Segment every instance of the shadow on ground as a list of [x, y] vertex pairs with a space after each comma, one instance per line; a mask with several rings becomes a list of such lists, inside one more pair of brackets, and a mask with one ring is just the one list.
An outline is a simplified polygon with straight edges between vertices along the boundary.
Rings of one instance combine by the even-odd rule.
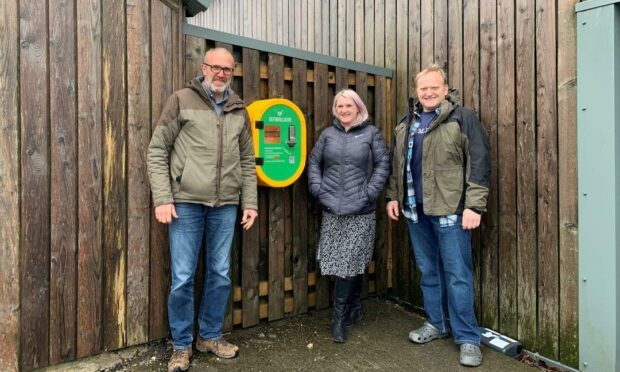
[[[494, 371], [538, 371], [532, 367], [487, 348], [482, 348], [484, 359], [483, 365], [475, 369], [459, 366], [459, 348], [449, 339], [437, 340], [425, 345], [417, 345], [408, 340], [407, 335], [410, 330], [421, 325], [425, 319], [416, 314], [409, 312], [392, 302], [375, 299], [365, 301], [365, 315], [361, 322], [349, 328], [349, 340], [344, 344], [337, 344], [331, 341], [329, 329], [331, 310], [315, 311], [303, 316], [295, 317], [232, 332], [226, 339], [240, 347], [240, 356], [231, 360], [219, 359], [212, 354], [194, 353], [191, 371], [381, 371]], [[164, 371], [171, 352], [170, 342], [157, 342], [134, 351], [132, 355], [124, 357], [113, 367], [99, 367], [111, 371]]]

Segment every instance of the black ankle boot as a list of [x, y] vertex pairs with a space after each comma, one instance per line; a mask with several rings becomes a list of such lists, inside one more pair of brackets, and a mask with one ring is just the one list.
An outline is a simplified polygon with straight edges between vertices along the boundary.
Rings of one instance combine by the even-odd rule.
[[360, 274], [352, 280], [354, 283], [352, 287], [352, 291], [349, 297], [347, 309], [345, 316], [345, 326], [350, 326], [356, 323], [361, 320], [363, 314], [362, 309], [361, 292], [362, 278]]
[[346, 341], [347, 337], [346, 327], [344, 323], [345, 319], [345, 309], [347, 302], [347, 300], [352, 290], [354, 284], [354, 280], [345, 280], [340, 278], [336, 278], [334, 293], [334, 299], [332, 323], [331, 325], [332, 329], [332, 338], [334, 342], [342, 343]]

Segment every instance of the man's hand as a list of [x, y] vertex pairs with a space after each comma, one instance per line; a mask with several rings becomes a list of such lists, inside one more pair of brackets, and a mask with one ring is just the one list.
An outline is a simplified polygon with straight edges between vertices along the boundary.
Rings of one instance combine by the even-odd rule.
[[158, 221], [165, 224], [168, 224], [172, 222], [172, 217], [177, 218], [178, 218], [175, 208], [173, 204], [165, 204], [159, 206], [155, 208], [155, 214]]
[[399, 202], [394, 200], [390, 201], [386, 204], [386, 209], [388, 217], [396, 222], [399, 218]]
[[244, 209], [241, 221], [241, 224], [244, 230], [248, 230], [253, 226], [254, 222], [257, 217], [258, 214], [256, 210], [252, 209]]
[[481, 220], [481, 215], [477, 213], [470, 209], [464, 209], [463, 213], [462, 224], [462, 228], [465, 230], [469, 230], [477, 228], [480, 224]]

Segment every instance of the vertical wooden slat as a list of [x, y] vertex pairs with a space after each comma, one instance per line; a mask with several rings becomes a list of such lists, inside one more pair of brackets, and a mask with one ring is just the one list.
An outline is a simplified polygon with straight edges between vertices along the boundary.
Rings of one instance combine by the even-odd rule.
[[102, 164], [101, 79], [102, 72], [101, 61], [101, 26], [100, 22], [101, 12], [99, 0], [78, 0], [77, 5], [77, 51], [78, 68], [77, 72], [78, 100], [78, 178], [79, 186], [78, 221], [78, 292], [77, 315], [77, 357], [90, 355], [102, 349], [102, 305], [103, 283], [102, 244]]
[[317, 53], [322, 54], [324, 53], [323, 48], [323, 36], [326, 32], [323, 30], [324, 26], [323, 21], [323, 15], [322, 0], [315, 0], [314, 5], [314, 19], [312, 20], [314, 23], [313, 29], [315, 34], [314, 39], [314, 51]]
[[316, 21], [315, 18], [315, 0], [306, 0], [307, 12], [307, 45], [306, 50], [314, 52], [315, 50], [315, 39], [317, 39], [316, 31], [315, 26]]
[[559, 324], [557, 316], [559, 309], [559, 292], [558, 207], [558, 178], [557, 79], [556, 52], [556, 2], [549, 0], [537, 0], [536, 5], [536, 68], [537, 130], [538, 200], [538, 314], [539, 352], [556, 360], [558, 355], [558, 346]]
[[536, 183], [531, 181], [536, 179], [536, 156], [535, 101], [536, 97], [535, 80], [535, 10], [533, 2], [526, 0], [516, 0], [516, 81], [517, 91], [516, 100], [517, 122], [517, 149], [516, 154], [517, 176], [517, 241], [518, 309], [518, 339], [522, 341], [525, 348], [532, 350], [537, 350], [537, 291], [536, 282], [537, 278], [536, 255]]
[[[318, 139], [319, 135], [323, 129], [330, 125], [331, 109], [331, 103], [328, 99], [328, 68], [326, 64], [315, 63], [314, 68], [314, 112], [315, 116], [314, 125], [314, 132], [313, 136], [315, 141]], [[328, 277], [321, 275], [317, 265], [316, 272], [316, 309], [321, 309], [329, 306], [329, 281]], [[320, 227], [317, 221], [316, 228], [318, 230], [309, 233], [318, 234]]]
[[375, 26], [375, 17], [374, 0], [365, 0], [364, 25], [364, 29], [363, 31], [365, 35], [364, 38], [364, 62], [370, 64], [374, 64], [374, 56], [375, 34], [374, 30]]
[[206, 40], [188, 35], [185, 38], [186, 51], [185, 56], [185, 81], [189, 81], [196, 77], [201, 75], [200, 67], [203, 61], [204, 55], [206, 51], [206, 46], [205, 41]]
[[[491, 164], [497, 164], [498, 143], [497, 138], [497, 83], [496, 6], [495, 2], [481, 2], [480, 15], [480, 118], [486, 129], [490, 144], [489, 157]], [[489, 193], [487, 203], [487, 212], [484, 216], [480, 231], [481, 236], [482, 300], [482, 316], [480, 320], [482, 324], [493, 329], [498, 328], [498, 232], [497, 171], [491, 171]]]
[[397, 46], [396, 39], [396, 15], [397, 11], [396, 6], [396, 0], [385, 0], [385, 24], [384, 28], [385, 38], [385, 67], [392, 69], [396, 68], [396, 50]]
[[364, 47], [365, 43], [364, 32], [365, 27], [364, 22], [365, 19], [364, 14], [364, 0], [355, 0], [355, 17], [354, 30], [352, 30], [355, 35], [355, 51], [354, 56], [356, 61], [360, 62], [364, 62]]
[[462, 95], [463, 91], [463, 33], [462, 29], [463, 21], [463, 0], [452, 0], [448, 2], [448, 21], [449, 25], [448, 30], [448, 64], [447, 68], [448, 72], [448, 80], [451, 87], [457, 89]]
[[74, 17], [67, 17], [67, 14], [74, 14], [74, 3], [67, 1], [49, 1], [50, 71], [51, 177], [51, 203], [50, 302], [50, 365], [75, 358], [77, 302], [77, 264], [76, 260], [77, 244], [77, 137], [76, 103], [75, 26]]
[[433, 0], [421, 0], [420, 10], [421, 24], [421, 70], [429, 66], [434, 60], [434, 39], [433, 35], [434, 17]]
[[19, 129], [20, 121], [18, 101], [19, 41], [18, 0], [0, 1], [0, 50], [4, 51], [0, 55], [0, 123], [0, 130], [3, 134], [0, 138], [0, 204], [4, 206], [5, 214], [0, 226], [0, 239], [3, 243], [3, 247], [0, 251], [0, 308], [4, 309], [0, 317], [0, 342], [3, 346], [0, 350], [0, 364], [9, 370], [18, 370], [19, 356], [20, 324], [20, 314], [19, 295], [20, 287], [19, 256], [20, 248], [20, 220], [19, 198], [20, 194], [19, 175], [20, 156], [19, 143]]
[[346, 0], [337, 0], [337, 8], [332, 8], [332, 11], [337, 11], [337, 31], [336, 35], [337, 39], [337, 56], [340, 58], [347, 58], [347, 44], [346, 17]]
[[148, 177], [146, 165], [146, 154], [150, 138], [150, 95], [143, 93], [151, 91], [150, 59], [151, 55], [150, 40], [149, 7], [146, 1], [128, 0], [127, 5], [127, 164], [128, 171], [127, 199], [127, 345], [141, 344], [148, 341], [149, 287], [150, 204]]
[[321, 42], [322, 50], [321, 54], [330, 55], [330, 28], [331, 22], [330, 24], [331, 11], [329, 5], [329, 0], [321, 0], [321, 10], [322, 8], [321, 17], [321, 28], [322, 26], [321, 35]]
[[329, 55], [334, 56], [338, 56], [338, 0], [329, 0], [329, 10], [330, 8], [329, 17]]
[[421, 66], [422, 59], [421, 54], [421, 5], [420, 0], [409, 0], [408, 25], [408, 50], [409, 54], [408, 59], [408, 96], [415, 96], [415, 77], [422, 67]]
[[[388, 251], [387, 232], [377, 231], [375, 247], [375, 262], [376, 272], [375, 276], [377, 293], [382, 294], [386, 293], [388, 288]], [[388, 127], [394, 124], [388, 121], [387, 112], [387, 105], [388, 93], [386, 87], [386, 78], [382, 76], [375, 76], [375, 107], [374, 109], [375, 123], [378, 127], [382, 128], [382, 132], [386, 138], [385, 134]], [[388, 223], [383, 209], [377, 215], [377, 227], [386, 227]]]
[[497, 100], [498, 112], [497, 168], [499, 213], [498, 218], [499, 240], [499, 263], [498, 267], [499, 277], [499, 331], [511, 337], [517, 337], [517, 275], [516, 265], [517, 261], [516, 218], [516, 185], [514, 181], [516, 177], [515, 140], [515, 94], [514, 1], [499, 0], [497, 4], [497, 17], [498, 33], [497, 48], [498, 52], [497, 69], [502, 75], [498, 80], [498, 96]]
[[380, 67], [385, 67], [385, 0], [376, 0], [374, 10], [374, 23], [375, 27], [374, 30], [374, 64]]
[[[282, 319], [284, 312], [284, 217], [283, 202], [284, 194], [282, 189], [273, 188], [269, 190], [269, 320]], [[282, 56], [273, 54], [269, 54], [268, 69], [269, 67], [269, 98], [281, 97], [284, 92], [284, 60]]]
[[409, 43], [408, 38], [408, 23], [407, 19], [409, 14], [408, 5], [408, 0], [397, 0], [396, 8], [398, 9], [396, 16], [396, 40], [395, 51], [398, 51], [395, 56], [396, 60], [395, 69], [396, 99], [396, 112], [400, 115], [406, 111], [409, 85], [408, 82], [408, 47]]
[[355, 56], [355, 37], [356, 39], [355, 30], [355, 0], [346, 0], [346, 18], [346, 29], [345, 33], [346, 37], [346, 58], [349, 60], [354, 60]]
[[578, 368], [578, 258], [577, 174], [575, 163], [577, 147], [576, 122], [575, 110], [576, 106], [576, 19], [574, 8], [577, 0], [557, 2], [558, 34], [558, 53], [557, 57], [558, 65], [558, 138], [559, 226], [559, 261], [560, 265], [559, 290], [559, 361], [574, 368]]
[[434, 55], [434, 62], [438, 64], [442, 67], [447, 70], [448, 66], [448, 28], [458, 27], [458, 23], [453, 24], [448, 22], [448, 0], [434, 0], [434, 12], [433, 16], [434, 28]]
[[348, 69], [344, 68], [336, 67], [335, 70], [335, 91], [336, 93], [343, 89], [348, 88]]
[[290, 15], [289, 14], [289, 0], [283, 0], [281, 5], [281, 9], [282, 23], [280, 30], [278, 31], [279, 43], [282, 45], [289, 46], [289, 36], [289, 29], [290, 25], [289, 24], [290, 20], [289, 19]]
[[[170, 20], [171, 14], [170, 9], [159, 1], [151, 1], [151, 54], [152, 58], [151, 65], [151, 108], [152, 130], [156, 124], [166, 100], [173, 91], [173, 83], [171, 53], [171, 29]], [[170, 267], [169, 252], [166, 231], [166, 226], [158, 222], [154, 217], [154, 213], [151, 213], [150, 277], [149, 328], [149, 339], [156, 339], [168, 335], [167, 308], [167, 302], [169, 287], [169, 277]]]
[[49, 145], [49, 114], [48, 97], [49, 93], [48, 78], [49, 71], [48, 60], [48, 32], [46, 3], [42, 2], [20, 1], [20, 71], [21, 145], [21, 239], [22, 243], [20, 260], [21, 266], [21, 340], [20, 345], [22, 367], [27, 370], [48, 365], [49, 356], [49, 289], [50, 257], [49, 246], [50, 242]]
[[[259, 250], [259, 235], [260, 225], [268, 223], [268, 221], [257, 219], [253, 228], [243, 233], [242, 254], [242, 310], [243, 327], [248, 327], [258, 324], [259, 320], [259, 313], [258, 309], [259, 299], [259, 278], [258, 274]], [[259, 98], [260, 75], [259, 72], [259, 52], [252, 49], [244, 48], [242, 60], [243, 64], [243, 98], [246, 104], [250, 104]]]
[[102, 56], [103, 78], [102, 95], [104, 135], [103, 144], [103, 227], [104, 281], [104, 301], [103, 308], [104, 346], [108, 349], [115, 349], [124, 346], [126, 342], [126, 240], [127, 216], [125, 156], [126, 150], [126, 100], [125, 63], [126, 59], [125, 40], [126, 35], [124, 2], [120, 0], [111, 0], [102, 3], [104, 16], [102, 22]]
[[[463, 105], [475, 113], [479, 113], [480, 95], [480, 71], [479, 30], [479, 0], [463, 0], [463, 37], [464, 43], [463, 47], [464, 55], [464, 59], [463, 63], [464, 69], [463, 73], [464, 77], [462, 96]], [[479, 317], [481, 306], [481, 264], [480, 260], [481, 252], [481, 248], [479, 242], [479, 228], [472, 233], [472, 250], [473, 272], [475, 304], [476, 312]]]
[[[293, 232], [293, 290], [294, 308], [293, 312], [296, 314], [306, 313], [308, 309], [307, 299], [308, 295], [307, 277], [308, 255], [308, 234], [313, 232], [308, 231], [307, 226], [308, 217], [307, 200], [309, 196], [307, 190], [307, 179], [304, 175], [297, 180], [293, 186], [293, 224], [292, 228]], [[308, 99], [307, 88], [307, 65], [306, 61], [298, 59], [293, 59], [293, 82], [292, 97], [293, 101], [300, 109], [303, 113], [307, 113], [307, 103]], [[309, 131], [311, 127], [306, 117], [306, 130]], [[307, 147], [312, 146], [308, 143]]]
[[308, 10], [307, 5], [308, 7], [307, 1], [300, 3], [300, 14], [301, 18], [300, 21], [301, 23], [297, 25], [301, 30], [301, 38], [300, 40], [301, 44], [297, 47], [304, 50], [308, 50]]

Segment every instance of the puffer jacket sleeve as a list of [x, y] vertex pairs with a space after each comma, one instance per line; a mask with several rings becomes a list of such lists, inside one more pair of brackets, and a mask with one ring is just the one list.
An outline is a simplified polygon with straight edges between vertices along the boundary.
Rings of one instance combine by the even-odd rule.
[[173, 94], [167, 101], [162, 111], [152, 136], [147, 152], [147, 165], [150, 183], [155, 207], [166, 204], [170, 204], [174, 202], [170, 181], [170, 155], [176, 139], [181, 128], [178, 117], [179, 111], [178, 95]]
[[482, 125], [475, 115], [469, 111], [461, 108], [462, 114], [462, 122], [461, 129], [466, 139], [466, 148], [464, 152], [467, 156], [466, 163], [466, 184], [464, 208], [470, 209], [474, 209], [481, 212], [486, 212], [486, 207], [489, 190], [490, 167], [489, 156], [489, 141], [486, 133]]
[[315, 199], [318, 199], [318, 196], [322, 180], [323, 153], [325, 144], [325, 130], [319, 137], [312, 150], [308, 162], [307, 172], [309, 192]]
[[390, 160], [390, 154], [383, 137], [379, 129], [373, 126], [373, 139], [372, 144], [373, 172], [367, 186], [367, 191], [370, 201], [375, 201], [379, 196], [384, 187], [387, 180], [390, 174], [391, 167]]
[[250, 120], [246, 109], [244, 113], [245, 121], [245, 125], [239, 136], [240, 163], [242, 174], [241, 201], [241, 208], [258, 210], [257, 184], [256, 175], [256, 168], [254, 151]]

